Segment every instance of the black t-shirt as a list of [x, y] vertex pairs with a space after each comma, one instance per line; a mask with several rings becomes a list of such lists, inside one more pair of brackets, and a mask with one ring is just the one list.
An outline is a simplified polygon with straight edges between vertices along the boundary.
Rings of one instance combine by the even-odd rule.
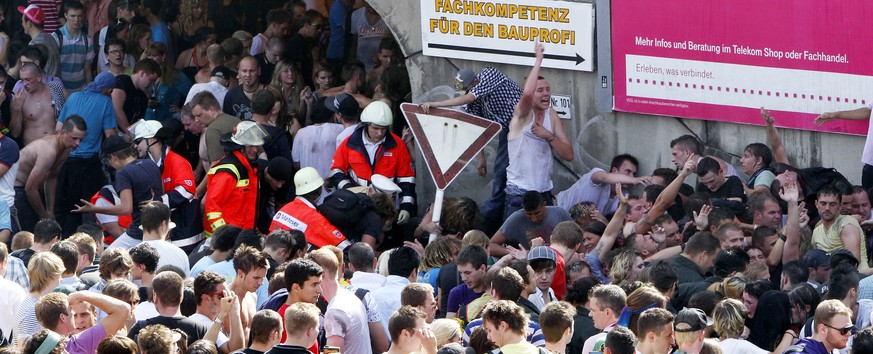
[[251, 120], [252, 116], [251, 105], [251, 101], [245, 94], [243, 90], [243, 85], [236, 86], [228, 91], [224, 99], [223, 108], [224, 113], [234, 116], [242, 120]]
[[308, 349], [300, 346], [294, 346], [282, 344], [274, 345], [274, 347], [265, 353], [270, 354], [311, 354]]
[[295, 33], [287, 40], [284, 55], [285, 58], [296, 63], [307, 86], [314, 87], [312, 78], [313, 72], [313, 61], [312, 54], [306, 39], [302, 37], [299, 33]]
[[198, 323], [183, 316], [174, 317], [159, 316], [145, 320], [139, 321], [129, 330], [128, 337], [136, 342], [140, 330], [150, 325], [161, 324], [166, 326], [171, 329], [179, 329], [187, 334], [189, 346], [198, 340], [204, 338], [208, 329], [205, 325]]
[[459, 284], [459, 276], [456, 263], [452, 262], [441, 267], [438, 279], [438, 288], [442, 290], [440, 300], [440, 312], [445, 315], [446, 311], [450, 291]]
[[745, 193], [742, 182], [737, 176], [729, 176], [724, 183], [717, 191], [712, 191], [701, 183], [698, 184], [697, 191], [700, 192], [707, 192], [713, 200], [714, 199], [741, 198], [744, 203], [746, 199]]
[[141, 209], [139, 206], [143, 201], [160, 200], [163, 192], [160, 168], [150, 159], [140, 159], [132, 162], [121, 169], [116, 175], [115, 188], [119, 195], [126, 189], [132, 190], [133, 203], [132, 222], [127, 230], [127, 234], [135, 239], [141, 240], [143, 232], [139, 227], [141, 224]]
[[357, 222], [353, 228], [340, 228], [340, 231], [350, 240], [354, 242], [360, 242], [364, 234], [370, 235], [376, 238], [378, 243], [381, 236], [382, 228], [382, 222], [378, 215], [374, 211], [370, 210]]
[[133, 123], [140, 119], [144, 118], [146, 110], [148, 107], [148, 96], [143, 92], [135, 87], [130, 76], [125, 75], [116, 76], [116, 89], [124, 90], [126, 97], [123, 107], [123, 111], [127, 117], [128, 123]]
[[269, 164], [269, 160], [260, 159], [258, 162], [258, 180], [259, 184], [258, 195], [258, 201], [256, 215], [256, 228], [264, 234], [268, 234], [272, 219], [281, 207], [293, 200], [296, 197], [294, 185], [291, 181], [286, 181], [280, 189], [274, 191], [264, 175]]
[[25, 266], [28, 266], [31, 258], [36, 252], [29, 248], [25, 248], [27, 249], [20, 249], [13, 252], [10, 255], [20, 259], [22, 260]]
[[266, 53], [262, 53], [255, 56], [259, 64], [260, 74], [259, 80], [261, 84], [267, 85], [270, 84], [276, 65], [275, 63], [270, 63], [266, 58]]
[[260, 351], [249, 348], [244, 348], [246, 349], [239, 350], [233, 353], [234, 354], [264, 354], [265, 352]]

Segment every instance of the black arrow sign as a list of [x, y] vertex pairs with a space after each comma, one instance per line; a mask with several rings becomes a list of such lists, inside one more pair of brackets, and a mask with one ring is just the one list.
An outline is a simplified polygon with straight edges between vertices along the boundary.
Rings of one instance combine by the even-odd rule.
[[[526, 57], [535, 57], [534, 52], [522, 52], [488, 48], [480, 48], [432, 43], [428, 43], [428, 47], [436, 49], [441, 49], [476, 52], [491, 54], [495, 54], [515, 56]], [[571, 61], [575, 61], [575, 66], [585, 61], [577, 52], [575, 56], [571, 56], [548, 54], [544, 54], [544, 59]]]

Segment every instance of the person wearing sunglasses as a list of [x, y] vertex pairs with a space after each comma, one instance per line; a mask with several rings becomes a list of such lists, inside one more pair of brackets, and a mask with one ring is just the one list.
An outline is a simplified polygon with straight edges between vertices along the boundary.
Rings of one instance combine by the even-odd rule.
[[816, 309], [814, 317], [815, 331], [812, 337], [801, 339], [794, 345], [787, 349], [785, 353], [799, 353], [818, 354], [831, 353], [836, 349], [842, 349], [846, 347], [850, 336], [852, 336], [855, 328], [852, 322], [852, 311], [838, 299], [822, 301]]

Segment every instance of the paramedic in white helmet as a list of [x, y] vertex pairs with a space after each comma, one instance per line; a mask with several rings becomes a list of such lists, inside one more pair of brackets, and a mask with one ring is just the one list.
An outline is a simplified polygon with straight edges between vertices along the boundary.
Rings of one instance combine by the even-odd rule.
[[378, 174], [393, 179], [400, 188], [400, 204], [397, 223], [402, 225], [409, 221], [415, 210], [415, 174], [409, 152], [400, 137], [390, 131], [390, 127], [393, 122], [393, 115], [389, 106], [382, 101], [373, 101], [361, 113], [361, 125], [337, 147], [328, 178], [331, 188], [345, 188], [370, 185], [372, 176]]

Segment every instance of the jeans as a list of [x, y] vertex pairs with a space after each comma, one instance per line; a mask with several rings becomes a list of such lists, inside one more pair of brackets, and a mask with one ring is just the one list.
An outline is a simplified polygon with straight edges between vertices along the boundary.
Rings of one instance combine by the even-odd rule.
[[[523, 209], [523, 196], [526, 191], [522, 191], [517, 187], [513, 185], [511, 189], [515, 191], [509, 192], [506, 195], [506, 206], [505, 211], [504, 220], [517, 211]], [[549, 191], [540, 193], [545, 201], [547, 206], [554, 206], [554, 195]]]
[[506, 196], [505, 190], [507, 181], [507, 168], [509, 164], [508, 151], [508, 129], [503, 128], [498, 136], [498, 144], [497, 155], [494, 162], [493, 173], [492, 194], [490, 198], [485, 201], [481, 209], [482, 216], [489, 222], [499, 227], [502, 223], [504, 219], [504, 212]]

